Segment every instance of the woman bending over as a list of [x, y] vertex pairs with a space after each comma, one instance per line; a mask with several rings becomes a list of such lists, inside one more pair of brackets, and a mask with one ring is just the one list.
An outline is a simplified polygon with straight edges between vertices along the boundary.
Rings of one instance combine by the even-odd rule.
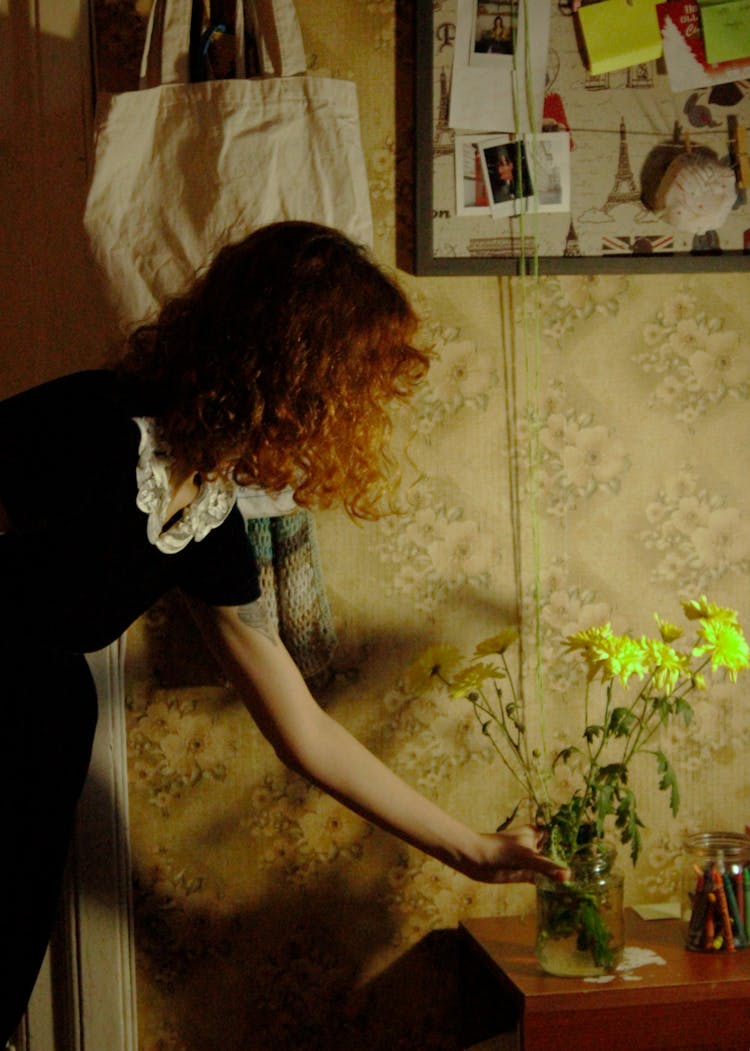
[[534, 829], [482, 834], [467, 827], [402, 781], [318, 706], [263, 608], [255, 564], [236, 499], [238, 485], [277, 493], [289, 489], [300, 507], [328, 507], [338, 501], [354, 517], [373, 518], [386, 509], [395, 474], [387, 452], [390, 428], [388, 406], [409, 396], [428, 368], [428, 354], [412, 345], [417, 321], [401, 290], [357, 247], [333, 229], [293, 221], [264, 228], [221, 252], [188, 293], [168, 303], [156, 321], [135, 331], [117, 368], [73, 374], [0, 403], [0, 666], [2, 670], [0, 729], [6, 803], [0, 915], [0, 1040], [9, 1038], [25, 1009], [49, 936], [75, 807], [87, 770], [96, 718], [96, 697], [84, 655], [111, 643], [167, 590], [182, 591], [209, 645], [259, 727], [284, 762], [362, 816], [474, 879], [492, 882], [532, 878], [534, 871], [562, 877], [567, 873], [540, 855]]

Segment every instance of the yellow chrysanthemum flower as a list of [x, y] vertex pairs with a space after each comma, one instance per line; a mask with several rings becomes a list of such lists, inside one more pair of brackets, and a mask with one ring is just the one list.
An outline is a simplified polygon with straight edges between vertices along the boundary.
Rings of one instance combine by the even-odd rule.
[[641, 642], [626, 635], [624, 636], [613, 636], [609, 641], [606, 653], [601, 660], [602, 674], [604, 679], [618, 678], [625, 687], [634, 674], [641, 678], [646, 672], [644, 651]]
[[693, 649], [693, 656], [710, 655], [712, 669], [720, 667], [725, 668], [731, 681], [736, 681], [738, 671], [749, 666], [750, 656], [748, 645], [740, 628], [723, 620], [702, 620], [699, 634], [703, 641]]
[[707, 596], [703, 595], [696, 600], [684, 601], [681, 604], [686, 617], [690, 620], [705, 619], [725, 623], [739, 628], [739, 621], [737, 612], [729, 608], [720, 607], [708, 601]]
[[664, 640], [642, 639], [646, 666], [654, 686], [668, 696], [672, 693], [680, 680], [691, 675], [690, 659], [688, 655], [678, 652]]
[[470, 693], [481, 690], [486, 681], [504, 677], [503, 673], [497, 666], [487, 663], [477, 663], [462, 669], [451, 682], [448, 691], [452, 698], [466, 697]]
[[494, 654], [503, 654], [518, 638], [518, 630], [514, 627], [509, 627], [504, 629], [499, 633], [479, 643], [476, 647], [475, 652], [475, 656], [479, 657]]
[[591, 681], [600, 670], [602, 660], [606, 655], [606, 651], [612, 636], [611, 625], [606, 625], [592, 627], [570, 635], [565, 640], [565, 645], [569, 652], [580, 651], [582, 656], [588, 667], [587, 680]]
[[598, 673], [605, 682], [617, 677], [625, 686], [633, 675], [641, 676], [645, 673], [644, 656], [641, 644], [629, 636], [616, 636], [612, 633], [610, 624], [592, 628], [567, 637], [566, 644], [570, 651], [580, 650], [588, 666], [588, 677], [590, 682]]
[[438, 644], [425, 651], [406, 671], [404, 677], [404, 686], [410, 693], [423, 694], [434, 688], [438, 679], [448, 679], [451, 673], [461, 662], [463, 658], [460, 650], [455, 646], [448, 644]]
[[675, 641], [683, 635], [682, 629], [668, 621], [662, 620], [658, 613], [654, 613], [654, 617], [658, 626], [662, 641], [668, 644]]
[[570, 635], [565, 640], [565, 644], [570, 651], [581, 650], [585, 651], [605, 645], [612, 636], [611, 625], [608, 623], [604, 625], [592, 627]]

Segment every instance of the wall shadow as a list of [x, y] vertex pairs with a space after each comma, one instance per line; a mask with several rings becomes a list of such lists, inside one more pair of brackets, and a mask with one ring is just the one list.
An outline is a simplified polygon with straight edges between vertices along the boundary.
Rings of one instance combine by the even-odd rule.
[[159, 985], [161, 995], [169, 1000], [170, 1040], [187, 1051], [341, 1051], [352, 1048], [363, 1051], [459, 1051], [515, 1026], [512, 1006], [504, 1001], [497, 985], [457, 930], [434, 930], [403, 952], [396, 961], [370, 981], [361, 981], [362, 960], [352, 947], [362, 943], [370, 949], [394, 935], [393, 925], [380, 905], [333, 873], [310, 891], [285, 887], [268, 896], [258, 908], [219, 917], [193, 908], [168, 908], [144, 891], [136, 875], [136, 927], [139, 966]]
[[[206, 814], [198, 791], [193, 804], [187, 787], [170, 833], [170, 817], [154, 825], [151, 835], [163, 836], [166, 853], [134, 851], [134, 902], [139, 991], [160, 1004], [144, 1024], [152, 1040], [156, 1032], [182, 1051], [339, 1051], [355, 1046], [360, 1051], [458, 1051], [512, 1026], [512, 1018], [492, 982], [457, 931], [435, 930], [398, 952], [399, 940], [404, 940], [404, 903], [394, 908], [393, 878], [398, 878], [398, 842], [377, 832], [367, 842], [367, 861], [360, 864], [346, 856], [309, 865], [309, 845], [273, 831], [275, 801], [271, 790], [265, 813], [260, 811], [256, 794], [263, 791], [264, 774], [250, 771], [232, 796]], [[134, 680], [146, 683], [146, 704], [153, 688], [161, 699], [215, 689], [220, 676], [178, 595], [170, 596], [145, 616]], [[278, 839], [287, 853], [248, 881], [237, 850], [264, 850]], [[374, 717], [359, 740], [389, 761], [390, 740], [386, 722]], [[226, 859], [229, 850], [234, 858], [224, 865], [224, 901], [214, 897], [220, 878], [213, 872], [205, 889], [199, 885], [214, 856]], [[370, 638], [371, 651], [393, 652], [397, 646], [413, 650], [418, 641], [400, 636]], [[184, 854], [195, 849], [195, 869], [189, 873]], [[330, 694], [351, 690], [351, 682], [334, 683]], [[150, 827], [149, 806], [141, 799], [139, 812]], [[251, 908], [237, 900], [248, 893], [255, 896]], [[264, 839], [265, 822], [271, 838]]]

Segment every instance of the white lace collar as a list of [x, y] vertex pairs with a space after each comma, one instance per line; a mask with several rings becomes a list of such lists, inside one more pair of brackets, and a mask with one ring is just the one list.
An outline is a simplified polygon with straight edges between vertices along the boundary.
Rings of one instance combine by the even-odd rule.
[[149, 418], [135, 417], [141, 436], [136, 474], [138, 492], [136, 502], [139, 509], [147, 514], [147, 534], [149, 541], [164, 553], [178, 553], [192, 540], [199, 542], [213, 529], [222, 524], [229, 514], [236, 500], [237, 486], [223, 477], [203, 481], [196, 496], [168, 530], [163, 529], [167, 510], [172, 497], [170, 482], [171, 457], [159, 444], [154, 421]]

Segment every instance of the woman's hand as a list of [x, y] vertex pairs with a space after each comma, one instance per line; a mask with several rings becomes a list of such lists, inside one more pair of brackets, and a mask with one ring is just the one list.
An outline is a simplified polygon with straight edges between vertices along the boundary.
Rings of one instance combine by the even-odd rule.
[[485, 834], [481, 838], [487, 855], [478, 864], [469, 866], [463, 871], [471, 878], [488, 883], [533, 882], [536, 874], [541, 873], [556, 881], [561, 882], [571, 877], [571, 871], [539, 853], [544, 837], [543, 831], [529, 826], [522, 826], [517, 828], [491, 834]]

